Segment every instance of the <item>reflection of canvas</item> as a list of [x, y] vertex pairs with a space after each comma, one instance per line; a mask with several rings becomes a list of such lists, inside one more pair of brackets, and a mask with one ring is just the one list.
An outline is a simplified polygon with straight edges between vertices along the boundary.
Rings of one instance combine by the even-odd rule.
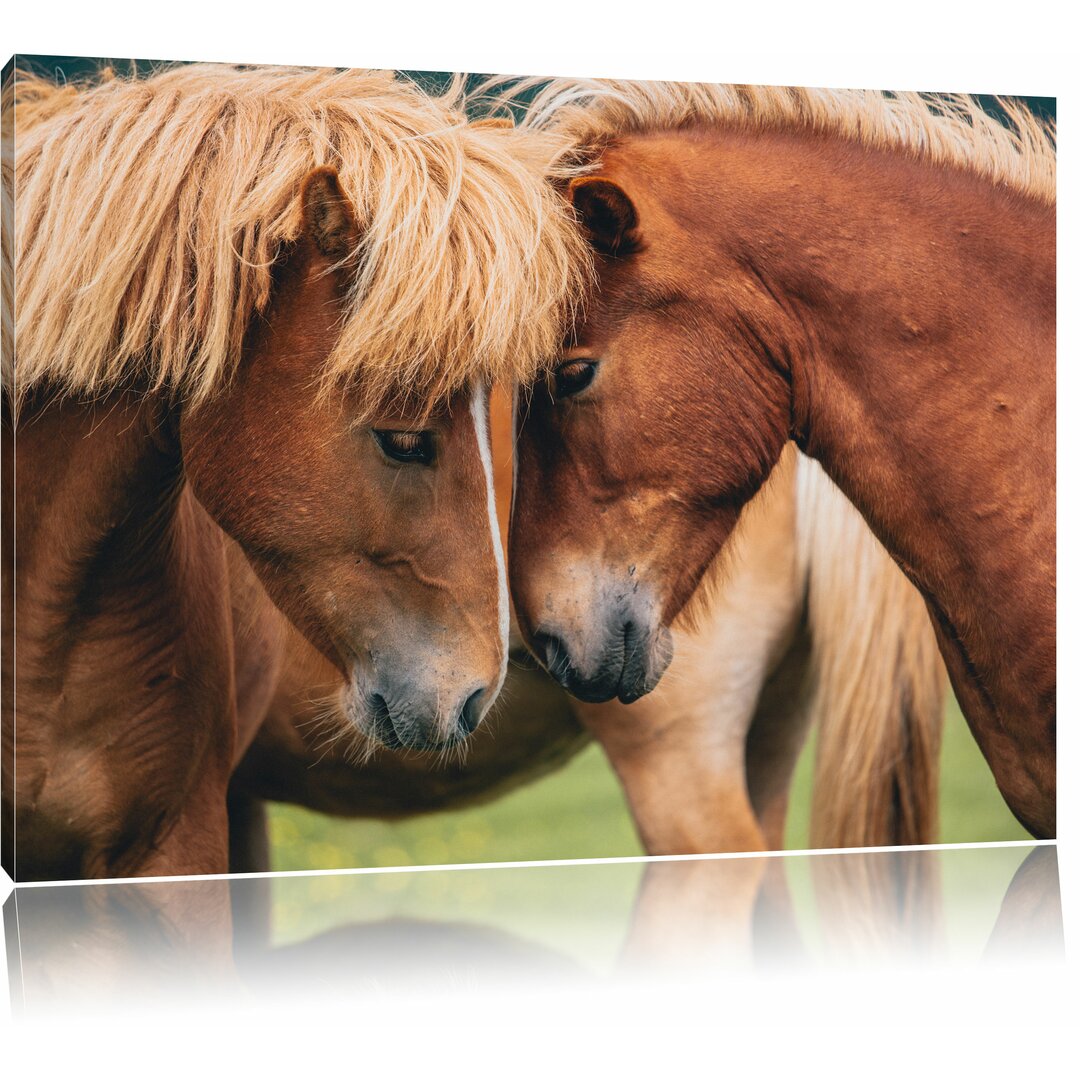
[[1047, 107], [908, 94], [560, 80], [501, 83], [348, 71], [172, 65], [159, 70], [55, 80], [27, 73], [5, 83], [5, 214], [15, 191], [15, 245], [5, 253], [5, 358], [19, 356], [5, 371], [6, 505], [19, 511], [6, 545], [4, 677], [4, 862], [18, 880], [216, 873], [228, 871], [892, 845], [1054, 836], [1054, 148]]
[[817, 985], [826, 972], [885, 969], [892, 975], [911, 964], [936, 973], [1021, 967], [1030, 980], [1061, 959], [1063, 948], [1056, 849], [1022, 846], [972, 850], [874, 852], [770, 859], [762, 857], [398, 873], [117, 884], [17, 890], [4, 907], [5, 928], [19, 961], [12, 965], [12, 998], [22, 1015], [35, 1017], [120, 1007], [142, 1011], [181, 1002], [217, 1009], [234, 998], [308, 1006], [373, 1004], [378, 998], [414, 1002], [419, 993], [459, 1002], [461, 993], [609, 987], [667, 978], [716, 990], [811, 971]]

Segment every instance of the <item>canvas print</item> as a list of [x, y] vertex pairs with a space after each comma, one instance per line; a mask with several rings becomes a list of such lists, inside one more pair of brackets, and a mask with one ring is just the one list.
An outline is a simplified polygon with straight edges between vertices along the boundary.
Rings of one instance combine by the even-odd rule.
[[3, 80], [3, 866], [17, 882], [1053, 838], [1055, 834], [1055, 101], [952, 94], [18, 56]]

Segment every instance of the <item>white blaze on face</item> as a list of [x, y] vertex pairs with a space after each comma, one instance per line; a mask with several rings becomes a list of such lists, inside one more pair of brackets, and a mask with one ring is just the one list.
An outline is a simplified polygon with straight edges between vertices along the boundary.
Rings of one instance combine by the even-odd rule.
[[470, 408], [477, 438], [480, 457], [486, 484], [490, 532], [498, 578], [498, 611], [501, 659], [500, 672], [495, 697], [501, 689], [506, 675], [508, 656], [509, 616], [509, 600], [506, 577], [506, 570], [497, 515], [492, 456], [488, 422], [488, 394], [484, 385], [478, 385], [474, 390]]
[[511, 523], [513, 519], [518, 483], [518, 404], [519, 396], [518, 387], [514, 386], [511, 396], [511, 426], [510, 430], [512, 462], [511, 481], [510, 519]]

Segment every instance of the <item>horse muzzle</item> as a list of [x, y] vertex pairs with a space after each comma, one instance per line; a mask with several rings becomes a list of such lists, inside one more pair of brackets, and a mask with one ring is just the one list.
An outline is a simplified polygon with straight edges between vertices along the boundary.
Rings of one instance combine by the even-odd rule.
[[350, 692], [346, 711], [350, 720], [366, 736], [392, 750], [442, 751], [460, 744], [476, 730], [485, 714], [490, 695], [486, 686], [473, 687], [461, 694], [448, 709], [441, 705], [439, 693], [406, 682], [382, 686], [364, 693]]
[[589, 650], [571, 636], [551, 627], [540, 628], [533, 634], [533, 644], [538, 656], [553, 678], [571, 694], [583, 701], [597, 703], [617, 699], [624, 704], [632, 703], [654, 689], [670, 663], [673, 651], [671, 634], [667, 627], [637, 618], [625, 610], [610, 613], [602, 633], [589, 635], [598, 640], [598, 645]]

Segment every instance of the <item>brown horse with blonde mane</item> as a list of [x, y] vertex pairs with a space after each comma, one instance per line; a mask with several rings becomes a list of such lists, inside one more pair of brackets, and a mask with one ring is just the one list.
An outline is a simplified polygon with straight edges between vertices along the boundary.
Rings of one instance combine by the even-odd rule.
[[[1055, 153], [1052, 132], [1019, 105], [1005, 103], [1002, 123], [966, 97], [702, 85], [555, 81], [538, 90], [524, 126], [564, 140], [549, 172], [574, 207], [592, 246], [599, 283], [553, 377], [523, 395], [511, 540], [511, 588], [526, 639], [559, 681], [585, 699], [631, 701], [654, 688], [671, 660], [670, 624], [690, 605], [748, 501], [770, 474], [789, 439], [822, 464], [924, 597], [961, 707], [1013, 813], [1037, 837], [1055, 835]], [[536, 87], [527, 80], [511, 86], [511, 95]]]
[[5, 377], [5, 559], [4, 685], [4, 863], [16, 880], [216, 872], [228, 870], [227, 784], [275, 693], [290, 632], [298, 632], [339, 675], [339, 709], [357, 729], [389, 746], [449, 750], [475, 730], [505, 676], [508, 608], [494, 505], [487, 404], [491, 381], [533, 377], [556, 343], [579, 287], [578, 239], [562, 203], [505, 133], [467, 125], [458, 86], [438, 101], [387, 74], [192, 65], [133, 80], [105, 77], [92, 87], [60, 87], [29, 75], [7, 89], [16, 125], [15, 364]]

